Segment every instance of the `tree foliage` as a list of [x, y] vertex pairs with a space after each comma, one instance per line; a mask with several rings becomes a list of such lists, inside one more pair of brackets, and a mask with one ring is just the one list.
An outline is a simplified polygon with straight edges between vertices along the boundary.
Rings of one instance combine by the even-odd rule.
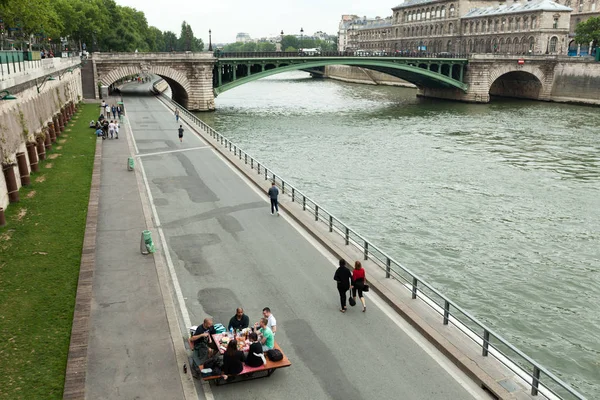
[[66, 48], [81, 48], [85, 42], [88, 51], [109, 51], [118, 52], [127, 51], [152, 52], [175, 51], [202, 51], [204, 46], [201, 39], [194, 37], [191, 26], [184, 22], [182, 26], [182, 32], [179, 38], [171, 31], [164, 32], [154, 26], [149, 26], [144, 13], [133, 8], [119, 5], [113, 0], [0, 0], [0, 15], [6, 28], [11, 28], [11, 39], [16, 39], [23, 43], [27, 43], [32, 35], [38, 48], [57, 47], [60, 38], [67, 39]]
[[576, 27], [575, 32], [576, 34], [575, 41], [580, 44], [588, 44], [592, 41], [595, 46], [600, 40], [600, 17], [591, 17], [587, 21], [579, 23]]

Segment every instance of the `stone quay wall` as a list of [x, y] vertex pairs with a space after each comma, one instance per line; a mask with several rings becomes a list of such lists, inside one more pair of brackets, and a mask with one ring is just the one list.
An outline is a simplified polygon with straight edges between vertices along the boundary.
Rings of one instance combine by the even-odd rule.
[[[39, 94], [34, 80], [29, 87], [22, 86], [19, 92], [11, 90], [11, 94], [17, 96], [16, 100], [0, 100], [0, 163], [3, 168], [3, 172], [0, 176], [0, 208], [6, 208], [9, 203], [9, 188], [12, 184], [5, 179], [5, 175], [10, 173], [9, 169], [13, 169], [17, 190], [23, 185], [20, 177], [32, 171], [32, 163], [37, 167], [38, 154], [42, 153], [41, 157], [45, 157], [45, 149], [50, 149], [55, 141], [71, 112], [73, 107], [82, 97], [81, 70], [77, 68], [70, 72], [64, 73], [60, 80], [45, 81]], [[23, 152], [26, 163], [21, 161], [21, 169], [17, 158], [23, 158]]]
[[336, 80], [347, 82], [374, 85], [383, 85], [405, 87], [416, 88], [416, 86], [399, 78], [380, 72], [359, 67], [342, 65], [336, 65], [332, 66], [326, 66], [324, 77]]

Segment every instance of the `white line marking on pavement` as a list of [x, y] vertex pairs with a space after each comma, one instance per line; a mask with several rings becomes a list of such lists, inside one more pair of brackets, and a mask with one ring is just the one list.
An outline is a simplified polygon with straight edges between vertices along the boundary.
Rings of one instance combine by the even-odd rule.
[[[151, 207], [156, 226], [170, 274], [183, 320], [186, 329], [192, 326], [190, 317], [183, 297], [181, 288], [175, 271], [174, 266], [166, 240], [164, 233], [160, 225], [160, 220], [156, 209], [151, 191], [141, 158], [139, 161], [139, 167], [142, 174], [144, 184]], [[206, 400], [215, 400], [210, 385], [203, 381], [201, 386], [204, 392], [204, 396]], [[136, 143], [132, 127], [128, 123], [130, 137], [135, 146]]]
[[[374, 293], [370, 293], [369, 297], [378, 308], [387, 316], [427, 354], [451, 376], [462, 387], [477, 400], [488, 400], [490, 399], [476, 383], [465, 375], [457, 366], [452, 363], [444, 356], [429, 342], [420, 335], [407, 321], [402, 318], [386, 304], [379, 296]], [[337, 269], [338, 259], [318, 242], [302, 227], [290, 217], [286, 216], [285, 212], [280, 211], [280, 217], [288, 223], [297, 231], [331, 263], [332, 268]], [[238, 176], [244, 182], [268, 204], [269, 202], [264, 193], [217, 150], [213, 148], [213, 153]], [[191, 129], [199, 140], [205, 143], [204, 139], [193, 129]]]
[[159, 152], [151, 153], [144, 153], [136, 155], [136, 157], [143, 157], [159, 155], [167, 154], [172, 153], [189, 151], [202, 149], [206, 149], [213, 148], [210, 146], [202, 146], [198, 147], [189, 148], [173, 150]]

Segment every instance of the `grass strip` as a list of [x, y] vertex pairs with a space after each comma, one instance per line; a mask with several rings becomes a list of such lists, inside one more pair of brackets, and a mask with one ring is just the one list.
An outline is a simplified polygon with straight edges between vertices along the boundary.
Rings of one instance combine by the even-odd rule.
[[40, 161], [40, 172], [31, 175], [31, 186], [20, 190], [20, 202], [10, 205], [6, 211], [7, 226], [0, 228], [0, 399], [58, 399], [62, 397], [82, 248], [94, 160], [96, 138], [87, 123], [98, 116], [97, 104], [82, 104], [47, 156], [46, 161]]

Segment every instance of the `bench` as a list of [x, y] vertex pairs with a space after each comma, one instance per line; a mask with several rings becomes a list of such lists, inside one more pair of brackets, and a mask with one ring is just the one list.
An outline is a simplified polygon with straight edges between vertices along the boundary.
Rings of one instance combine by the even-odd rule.
[[[234, 383], [249, 380], [264, 378], [271, 376], [277, 369], [283, 368], [291, 366], [291, 363], [287, 357], [276, 342], [274, 344], [274, 348], [282, 352], [283, 359], [279, 361], [271, 361], [265, 355], [267, 362], [266, 364], [259, 367], [250, 367], [244, 364], [244, 368], [240, 374], [234, 376], [236, 377], [235, 381], [231, 379], [225, 380], [220, 376], [216, 376], [202, 377], [202, 380], [209, 382], [214, 381], [217, 386], [229, 383]], [[201, 365], [199, 370], [203, 369], [203, 365]]]

